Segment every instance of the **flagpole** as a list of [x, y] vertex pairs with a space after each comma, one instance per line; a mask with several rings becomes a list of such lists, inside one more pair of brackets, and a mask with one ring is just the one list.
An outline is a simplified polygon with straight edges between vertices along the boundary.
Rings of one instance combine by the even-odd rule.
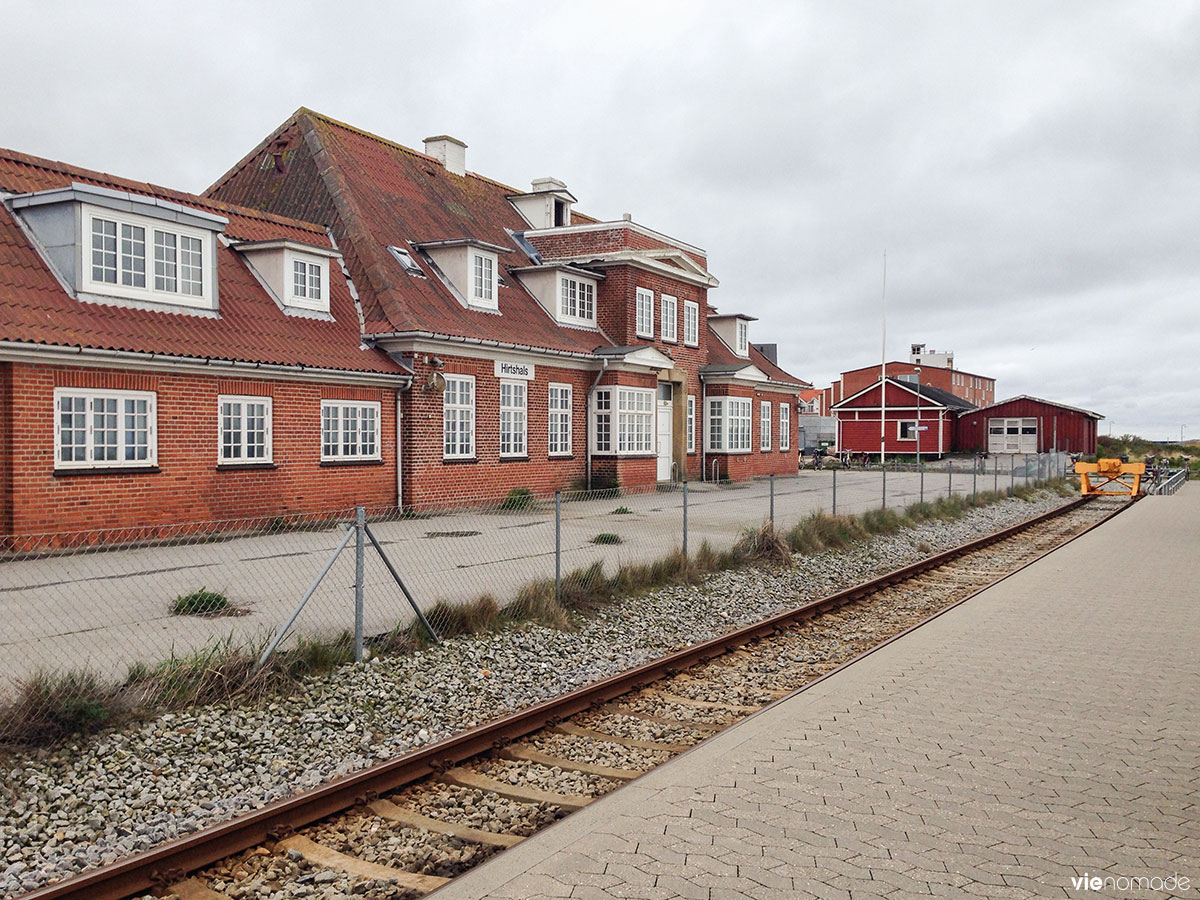
[[886, 251], [884, 251], [883, 260], [882, 322], [881, 375], [880, 383], [881, 387], [880, 409], [881, 417], [881, 429], [880, 436], [881, 440], [880, 451], [881, 466], [885, 465], [886, 452], [885, 448], [886, 440]]

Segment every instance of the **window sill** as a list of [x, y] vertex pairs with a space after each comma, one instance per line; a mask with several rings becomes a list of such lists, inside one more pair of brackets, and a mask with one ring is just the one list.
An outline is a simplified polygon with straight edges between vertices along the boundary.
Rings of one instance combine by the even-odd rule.
[[574, 453], [555, 453], [553, 454], [548, 454], [548, 458], [554, 460], [571, 460], [575, 458]]
[[648, 334], [637, 332], [639, 333], [635, 333], [635, 337], [642, 339], [653, 341], [655, 338], [653, 334]]
[[678, 344], [678, 338], [672, 338], [662, 337], [661, 339], [663, 343], [666, 343], [674, 345]]
[[256, 470], [273, 470], [278, 467], [273, 461], [263, 461], [265, 462], [243, 463], [218, 463], [216, 467], [216, 471], [233, 471]]
[[449, 465], [476, 464], [479, 460], [475, 457], [443, 457], [443, 464]]
[[383, 459], [348, 459], [346, 460], [323, 460], [319, 463], [321, 467], [345, 467], [368, 466], [379, 466], [383, 465]]
[[56, 468], [53, 472], [54, 477], [90, 476], [101, 475], [157, 474], [162, 470], [156, 465], [151, 466], [127, 466], [119, 467], [115, 466], [107, 467], [100, 466], [81, 468]]
[[499, 462], [503, 463], [518, 462], [530, 462], [530, 457], [526, 455], [516, 456], [518, 455], [501, 455], [499, 458]]
[[693, 343], [684, 340], [684, 346], [690, 348], [699, 348], [699, 342]]

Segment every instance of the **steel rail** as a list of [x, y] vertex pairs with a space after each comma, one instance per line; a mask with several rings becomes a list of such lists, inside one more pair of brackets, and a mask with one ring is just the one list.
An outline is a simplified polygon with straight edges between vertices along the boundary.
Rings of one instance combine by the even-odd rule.
[[[918, 575], [1013, 536], [1089, 503], [1092, 498], [1081, 498], [1049, 512], [855, 586], [585, 686], [545, 702], [500, 717], [420, 749], [268, 805], [241, 816], [22, 895], [18, 900], [118, 900], [184, 879], [188, 873], [259, 844], [280, 840], [300, 827], [369, 801], [386, 792], [392, 791], [578, 713], [596, 707], [672, 673], [697, 664]], [[1126, 502], [1113, 515], [1132, 505]]]

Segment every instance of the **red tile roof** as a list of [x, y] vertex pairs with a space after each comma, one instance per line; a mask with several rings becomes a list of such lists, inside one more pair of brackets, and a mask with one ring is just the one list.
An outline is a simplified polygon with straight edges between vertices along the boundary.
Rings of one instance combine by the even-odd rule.
[[802, 379], [792, 375], [771, 361], [751, 344], [749, 348], [749, 358], [738, 357], [724, 342], [710, 326], [709, 328], [708, 352], [706, 364], [713, 366], [754, 365], [766, 374], [772, 381], [808, 387], [812, 385]]
[[[455, 175], [429, 156], [302, 108], [206, 192], [239, 203], [255, 203], [285, 192], [290, 208], [318, 209], [327, 202], [314, 196], [322, 191], [333, 202], [328, 214], [337, 218], [350, 246], [342, 246], [362, 299], [368, 334], [423, 332], [573, 353], [588, 353], [612, 342], [598, 331], [564, 327], [553, 320], [509, 270], [533, 263], [508, 234], [529, 227], [506, 197], [521, 191], [475, 174]], [[386, 247], [468, 237], [513, 249], [499, 258], [504, 283], [497, 292], [500, 315], [464, 308], [422, 260], [426, 278], [408, 275]], [[277, 167], [263, 164], [264, 156], [281, 152], [297, 162], [288, 180], [308, 184], [282, 184]]]
[[[98, 304], [76, 300], [67, 294], [6, 208], [0, 208], [0, 340], [36, 344], [161, 354], [184, 357], [401, 375], [404, 369], [383, 352], [361, 349], [359, 317], [347, 284], [334, 264], [330, 279], [330, 308], [334, 322], [285, 315], [234, 251], [217, 242], [219, 318]], [[63, 187], [78, 182], [159, 198], [226, 217], [229, 221], [225, 234], [232, 240], [285, 239], [327, 247], [330, 241], [322, 227], [147, 184], [119, 178], [7, 150], [0, 150], [0, 192], [25, 193]]]

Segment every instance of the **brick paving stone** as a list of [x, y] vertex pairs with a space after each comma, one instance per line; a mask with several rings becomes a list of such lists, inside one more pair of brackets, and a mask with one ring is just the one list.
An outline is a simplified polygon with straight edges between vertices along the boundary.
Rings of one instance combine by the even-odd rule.
[[654, 897], [827, 897], [840, 900], [978, 897], [987, 899], [1071, 897], [1070, 878], [1076, 874], [1182, 875], [1199, 884], [1200, 777], [1195, 748], [1200, 742], [1200, 705], [1191, 702], [1200, 667], [1200, 558], [1193, 541], [1200, 528], [1200, 487], [1190, 484], [1173, 497], [1144, 499], [1121, 516], [897, 641], [734, 727], [489, 861], [439, 891], [436, 900], [500, 896]]

